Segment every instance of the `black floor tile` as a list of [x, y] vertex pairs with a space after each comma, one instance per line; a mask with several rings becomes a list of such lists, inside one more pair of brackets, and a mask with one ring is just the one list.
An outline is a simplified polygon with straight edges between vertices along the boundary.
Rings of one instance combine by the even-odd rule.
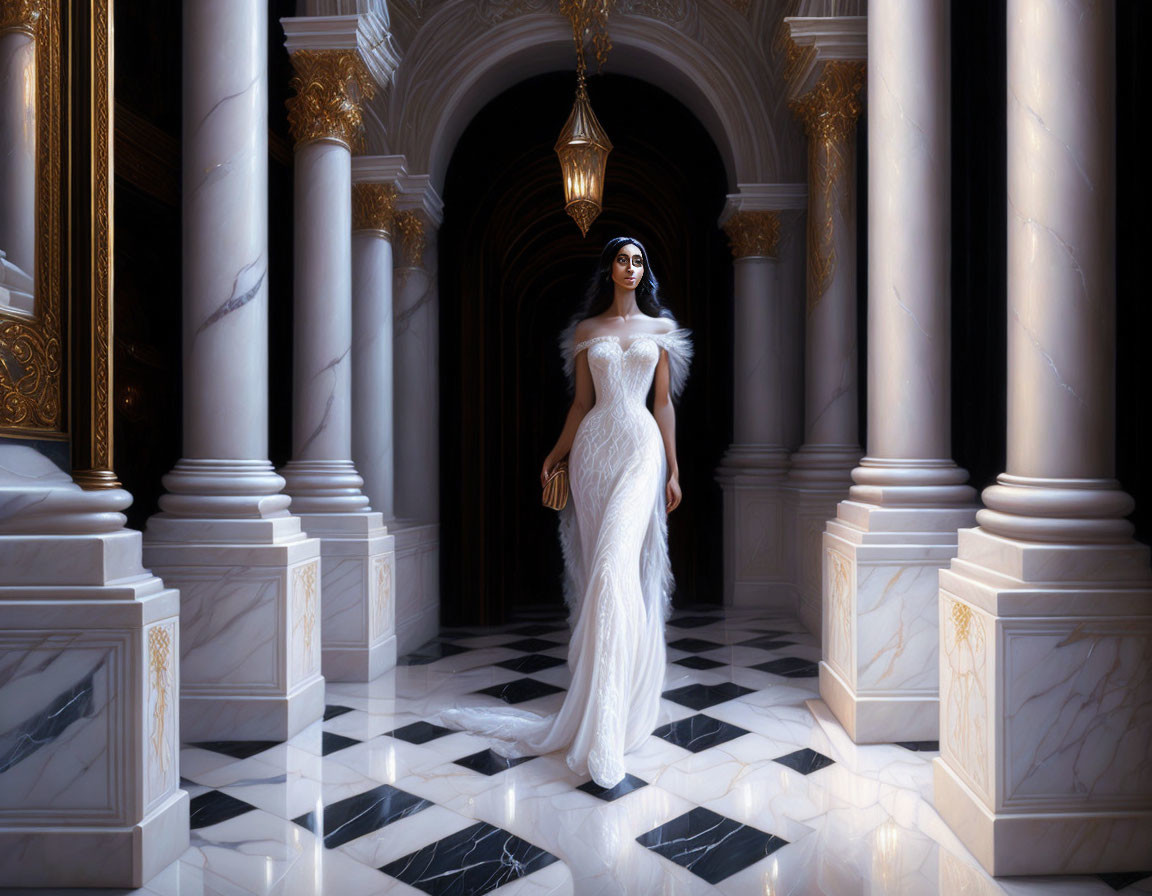
[[339, 705], [326, 705], [323, 717], [323, 721], [327, 721], [353, 711], [353, 708]]
[[480, 896], [556, 862], [557, 857], [499, 828], [480, 822], [380, 868], [382, 872], [433, 896]]
[[800, 637], [800, 633], [778, 629], [754, 628], [747, 629], [747, 631], [757, 633], [757, 638], [784, 639], [794, 639]]
[[691, 638], [682, 638], [668, 643], [668, 647], [687, 652], [694, 653], [698, 653], [719, 648], [724, 645], [717, 643], [701, 639]]
[[453, 729], [432, 724], [425, 721], [418, 721], [386, 733], [387, 735], [413, 744], [423, 744], [449, 734], [453, 733]]
[[678, 618], [670, 619], [668, 625], [672, 627], [684, 629], [695, 628], [713, 624], [719, 620], [714, 616], [685, 616]]
[[1133, 884], [1152, 876], [1152, 870], [1147, 871], [1109, 874], [1099, 874], [1098, 878], [1114, 890], [1119, 891]]
[[561, 642], [554, 641], [537, 638], [527, 638], [500, 645], [498, 646], [529, 653], [536, 653], [553, 648], [564, 646]]
[[733, 682], [725, 682], [715, 685], [693, 684], [664, 692], [661, 697], [696, 710], [705, 709], [750, 693], [754, 693], [754, 689], [741, 686]]
[[740, 642], [735, 646], [751, 647], [755, 647], [766, 650], [774, 650], [783, 647], [790, 646], [794, 646], [795, 642], [790, 640], [779, 638], [773, 635], [763, 635], [759, 637]]
[[295, 823], [322, 837], [325, 847], [331, 849], [379, 829], [402, 818], [407, 817], [433, 805], [434, 803], [389, 785], [385, 784], [371, 790], [339, 801], [323, 808], [319, 815], [314, 811], [294, 819]]
[[565, 659], [541, 654], [528, 654], [494, 664], [509, 670], [526, 674], [530, 674], [567, 663]]
[[565, 689], [530, 678], [524, 677], [504, 684], [496, 685], [476, 691], [478, 693], [496, 697], [508, 704], [516, 704], [551, 694], [562, 692]]
[[212, 790], [190, 799], [189, 810], [190, 814], [189, 821], [191, 829], [204, 828], [230, 819], [254, 810], [255, 806], [217, 790]]
[[750, 668], [789, 678], [809, 678], [818, 677], [818, 666], [816, 662], [795, 657], [787, 657], [752, 666]]
[[509, 634], [514, 634], [529, 637], [552, 633], [567, 632], [567, 626], [554, 624], [537, 623], [517, 627], [509, 630]]
[[818, 752], [808, 748], [804, 748], [781, 757], [776, 758], [775, 761], [799, 772], [804, 775], [810, 774], [834, 763], [834, 760]]
[[625, 778], [612, 788], [604, 788], [592, 781], [588, 781], [576, 788], [608, 802], [613, 801], [625, 795], [648, 785], [649, 783], [631, 774], [626, 774]]
[[327, 756], [351, 746], [361, 743], [361, 741], [331, 732], [325, 731], [322, 734], [322, 756]]
[[280, 741], [213, 741], [209, 742], [193, 742], [188, 745], [230, 756], [237, 759], [245, 759], [279, 745]]
[[499, 756], [490, 749], [486, 750], [455, 760], [454, 763], [485, 775], [490, 776], [500, 773], [537, 757], [530, 756], [526, 757], [510, 758]]
[[698, 714], [693, 716], [670, 723], [655, 730], [653, 735], [695, 753], [713, 747], [749, 733], [747, 730], [702, 714]]
[[712, 669], [726, 665], [725, 663], [719, 661], [701, 657], [696, 655], [693, 655], [672, 661], [677, 664], [689, 668], [700, 670], [705, 670]]
[[733, 820], [701, 807], [696, 808], [636, 838], [639, 843], [687, 869], [710, 884], [715, 884], [771, 854], [789, 842], [781, 838]]
[[440, 641], [430, 641], [411, 653], [398, 659], [397, 664], [403, 666], [408, 666], [429, 664], [438, 660], [472, 650], [473, 648]]
[[915, 741], [913, 742], [897, 742], [896, 745], [915, 752], [939, 752], [939, 741]]

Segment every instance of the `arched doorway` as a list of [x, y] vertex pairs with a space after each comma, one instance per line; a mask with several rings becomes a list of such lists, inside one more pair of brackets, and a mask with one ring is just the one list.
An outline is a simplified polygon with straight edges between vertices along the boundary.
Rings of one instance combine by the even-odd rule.
[[712, 475], [731, 437], [731, 265], [724, 238], [716, 225], [728, 187], [723, 162], [703, 126], [675, 98], [640, 80], [614, 75], [595, 77], [590, 86], [593, 105], [616, 147], [608, 162], [605, 209], [584, 240], [565, 212], [554, 142], [571, 105], [574, 79], [570, 72], [533, 77], [498, 96], [475, 117], [457, 144], [444, 185], [445, 216], [440, 235], [442, 621], [455, 624], [498, 623], [513, 606], [561, 602], [561, 566], [553, 513], [539, 506], [538, 467], [560, 430], [568, 401], [555, 338], [575, 310], [604, 240], [619, 233], [631, 233], [646, 243], [666, 301], [683, 324], [695, 330], [697, 352], [691, 382], [678, 411], [678, 451], [686, 502], [670, 519], [670, 540], [679, 603], [719, 601], [721, 586], [721, 495]]

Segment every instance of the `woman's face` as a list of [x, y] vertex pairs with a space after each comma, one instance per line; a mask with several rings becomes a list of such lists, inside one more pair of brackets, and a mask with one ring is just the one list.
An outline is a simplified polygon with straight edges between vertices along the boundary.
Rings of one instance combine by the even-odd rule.
[[634, 244], [629, 243], [622, 246], [617, 252], [611, 267], [611, 276], [614, 283], [625, 290], [634, 290], [639, 283], [644, 273], [644, 259], [640, 248]]

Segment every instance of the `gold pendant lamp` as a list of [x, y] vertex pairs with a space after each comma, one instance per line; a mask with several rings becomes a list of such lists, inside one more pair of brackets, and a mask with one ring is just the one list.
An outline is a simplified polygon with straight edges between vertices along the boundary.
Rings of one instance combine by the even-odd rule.
[[610, 45], [607, 35], [607, 15], [611, 0], [560, 0], [561, 11], [571, 19], [577, 54], [577, 86], [574, 106], [562, 130], [555, 147], [561, 166], [565, 192], [565, 208], [586, 237], [589, 227], [601, 211], [607, 155], [612, 151], [612, 144], [591, 108], [586, 88], [586, 68], [584, 56], [584, 37], [590, 28], [595, 28], [594, 42], [598, 65], [602, 65]]

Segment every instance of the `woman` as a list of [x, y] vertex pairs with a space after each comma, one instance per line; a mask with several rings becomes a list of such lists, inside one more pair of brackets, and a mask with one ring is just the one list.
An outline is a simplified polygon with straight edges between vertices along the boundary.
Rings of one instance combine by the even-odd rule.
[[[456, 708], [442, 714], [444, 722], [498, 739], [497, 751], [509, 756], [537, 754], [566, 749], [568, 766], [609, 789], [625, 778], [624, 754], [641, 745], [656, 725], [665, 667], [664, 624], [669, 607], [672, 578], [667, 552], [666, 517], [682, 500], [675, 451], [673, 399], [682, 391], [691, 354], [689, 335], [659, 302], [657, 282], [640, 241], [619, 236], [606, 244], [582, 310], [560, 339], [566, 367], [575, 395], [562, 432], [540, 471], [542, 485], [559, 461], [568, 455], [571, 499], [561, 514], [560, 534], [566, 568], [565, 591], [573, 630], [568, 657], [572, 681], [558, 714], [546, 717], [513, 708]], [[654, 408], [650, 414], [644, 401], [654, 384]]]

